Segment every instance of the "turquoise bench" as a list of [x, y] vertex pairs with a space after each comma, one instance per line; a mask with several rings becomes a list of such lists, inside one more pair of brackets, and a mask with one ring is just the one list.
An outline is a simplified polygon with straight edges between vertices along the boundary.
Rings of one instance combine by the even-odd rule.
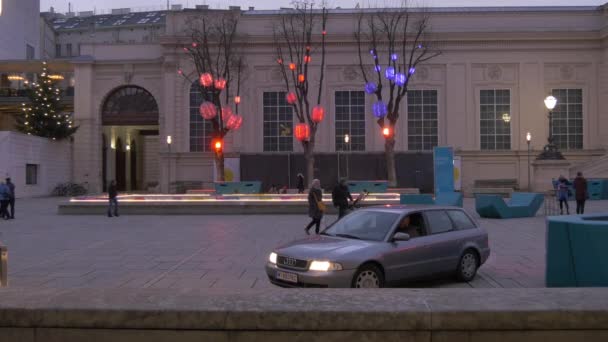
[[544, 200], [544, 196], [542, 194], [534, 193], [513, 193], [510, 200], [506, 203], [500, 195], [476, 195], [475, 200], [476, 210], [479, 215], [484, 218], [497, 218], [506, 219], [510, 218], [531, 217], [535, 216], [537, 212], [540, 208]]
[[608, 214], [598, 214], [594, 215], [570, 216], [556, 216], [547, 218], [546, 263], [546, 269], [545, 278], [547, 287], [583, 287], [608, 286], [608, 234]]
[[386, 193], [388, 188], [388, 181], [347, 181], [347, 186], [349, 187], [349, 191], [353, 194], [357, 194], [362, 192], [365, 190], [370, 193]]
[[463, 197], [461, 193], [457, 192], [443, 192], [445, 193], [440, 193], [433, 199], [432, 195], [428, 194], [401, 194], [400, 199], [400, 204], [419, 205], [435, 205], [450, 206], [454, 206], [463, 207]]
[[217, 194], [257, 194], [261, 192], [261, 186], [263, 184], [259, 181], [252, 181], [248, 182], [215, 182], [215, 190]]

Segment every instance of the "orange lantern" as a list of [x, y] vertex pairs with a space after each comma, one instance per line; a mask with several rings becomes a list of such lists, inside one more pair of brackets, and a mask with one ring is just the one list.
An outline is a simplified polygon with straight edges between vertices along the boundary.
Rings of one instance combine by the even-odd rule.
[[290, 63], [289, 65], [289, 69], [293, 71], [294, 69], [295, 71], [296, 67], [295, 63]]
[[223, 143], [221, 139], [215, 139], [213, 140], [212, 141], [212, 145], [216, 153], [222, 153]]
[[234, 99], [235, 104], [240, 104], [241, 100], [240, 96], [235, 96]]
[[390, 135], [390, 128], [388, 127], [384, 127], [382, 132], [384, 136], [388, 138]]
[[203, 102], [200, 106], [199, 111], [202, 117], [207, 120], [211, 120], [212, 119], [216, 116], [217, 112], [216, 108], [214, 104], [206, 101], [207, 102]]
[[308, 124], [304, 123], [300, 123], [295, 126], [295, 134], [296, 138], [300, 141], [304, 141], [309, 139], [310, 135], [310, 128]]
[[227, 123], [229, 119], [229, 118], [233, 116], [233, 112], [231, 108], [229, 107], [222, 107], [221, 111], [222, 115], [222, 120]]
[[299, 74], [298, 76], [298, 80], [300, 83], [304, 83], [305, 79], [305, 76], [303, 74]]
[[293, 92], [289, 92], [286, 96], [286, 100], [289, 104], [293, 104], [296, 103], [297, 99], [297, 97], [295, 93]]
[[322, 121], [324, 117], [324, 108], [320, 105], [318, 105], [314, 107], [312, 111], [312, 121], [316, 123], [318, 123]]
[[210, 87], [213, 83], [213, 78], [211, 74], [209, 73], [202, 73], [200, 77], [200, 85], [204, 86], [205, 87]]
[[304, 62], [306, 63], [310, 63], [311, 59], [311, 56], [307, 55], [308, 56], [304, 56]]
[[218, 78], [215, 82], [214, 84], [215, 88], [219, 90], [223, 90], [225, 88], [226, 84], [226, 80], [222, 78]]

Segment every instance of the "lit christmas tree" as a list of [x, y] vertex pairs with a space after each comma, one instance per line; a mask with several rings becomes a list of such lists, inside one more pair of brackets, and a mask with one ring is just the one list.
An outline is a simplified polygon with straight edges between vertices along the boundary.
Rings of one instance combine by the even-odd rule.
[[37, 76], [37, 83], [30, 83], [26, 81], [27, 93], [31, 103], [22, 103], [22, 115], [17, 117], [17, 127], [20, 131], [29, 135], [34, 135], [44, 137], [55, 140], [59, 140], [67, 138], [74, 134], [78, 127], [73, 126], [72, 115], [62, 112], [61, 99], [61, 90], [55, 85], [59, 78], [50, 74], [47, 63], [43, 61], [43, 68], [42, 73]]

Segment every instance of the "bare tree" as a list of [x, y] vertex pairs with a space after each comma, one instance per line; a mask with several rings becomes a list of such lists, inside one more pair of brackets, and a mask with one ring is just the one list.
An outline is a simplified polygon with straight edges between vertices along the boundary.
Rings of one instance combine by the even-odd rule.
[[[283, 79], [287, 96], [287, 101], [292, 107], [298, 122], [295, 130], [296, 136], [303, 146], [306, 163], [306, 180], [310, 183], [314, 177], [314, 158], [315, 138], [318, 125], [323, 118], [324, 110], [320, 105], [322, 97], [322, 89], [324, 80], [326, 43], [326, 26], [328, 13], [325, 8], [315, 10], [313, 2], [302, 1], [294, 3], [294, 8], [282, 13], [279, 23], [274, 27], [274, 42], [276, 50], [276, 60]], [[320, 64], [313, 63], [313, 55], [320, 55]], [[318, 75], [318, 81], [313, 82], [310, 75]]]
[[244, 69], [244, 56], [237, 44], [244, 39], [237, 34], [240, 11], [230, 10], [206, 10], [201, 15], [194, 17], [188, 21], [187, 33], [193, 41], [182, 49], [188, 54], [192, 63], [196, 70], [197, 80], [192, 80], [180, 68], [178, 72], [192, 84], [197, 81], [204, 102], [200, 104], [200, 114], [207, 120], [211, 121], [213, 129], [212, 146], [215, 156], [216, 173], [219, 181], [224, 181], [224, 138], [230, 131], [239, 129], [243, 120], [239, 114], [240, 92]]
[[[404, 3], [401, 7], [374, 11], [361, 12], [358, 18], [355, 38], [357, 43], [360, 69], [364, 79], [366, 92], [376, 96], [377, 101], [373, 106], [374, 115], [378, 118], [377, 122], [383, 131], [385, 139], [385, 154], [389, 185], [396, 186], [397, 181], [394, 149], [396, 141], [396, 124], [399, 118], [399, 111], [401, 102], [408, 91], [409, 86], [418, 65], [440, 55], [440, 51], [433, 47], [429, 38], [429, 16], [427, 12], [413, 10]], [[372, 59], [372, 66], [364, 61], [364, 54]], [[388, 101], [384, 100], [384, 95], [388, 95]]]

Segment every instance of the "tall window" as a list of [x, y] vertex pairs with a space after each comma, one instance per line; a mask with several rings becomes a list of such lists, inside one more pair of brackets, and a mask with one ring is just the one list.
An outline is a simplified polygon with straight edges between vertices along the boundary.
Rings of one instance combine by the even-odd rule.
[[55, 57], [61, 57], [61, 44], [56, 44], [55, 49], [56, 49], [55, 52]]
[[511, 147], [510, 143], [511, 137], [510, 118], [511, 120], [510, 95], [510, 90], [506, 89], [501, 89], [497, 90], [481, 90], [480, 95], [480, 138], [482, 150], [509, 150]]
[[408, 124], [408, 150], [431, 150], [438, 145], [438, 123], [437, 90], [411, 90], [407, 92]]
[[553, 89], [552, 94], [558, 101], [556, 106], [553, 111], [552, 122], [553, 120], [553, 131], [554, 143], [561, 149], [583, 149], [583, 98], [582, 89]]
[[38, 175], [38, 165], [36, 164], [26, 164], [26, 185], [37, 185]]
[[[365, 151], [365, 96], [363, 91], [335, 91], [335, 145], [336, 151]], [[351, 139], [346, 143], [344, 138], [347, 133]]]
[[35, 59], [35, 48], [32, 46], [28, 44], [26, 44], [26, 58], [27, 60], [31, 60]]
[[286, 92], [263, 92], [263, 149], [265, 152], [288, 151], [293, 151], [293, 131], [292, 133], [293, 119], [292, 108], [285, 100]]
[[204, 101], [200, 86], [197, 79], [192, 85], [190, 89], [190, 135], [190, 152], [203, 152], [211, 150], [211, 143], [213, 131], [212, 121], [203, 119], [199, 111], [200, 104]]
[[66, 44], [66, 53], [68, 57], [71, 57], [72, 55], [72, 44]]

